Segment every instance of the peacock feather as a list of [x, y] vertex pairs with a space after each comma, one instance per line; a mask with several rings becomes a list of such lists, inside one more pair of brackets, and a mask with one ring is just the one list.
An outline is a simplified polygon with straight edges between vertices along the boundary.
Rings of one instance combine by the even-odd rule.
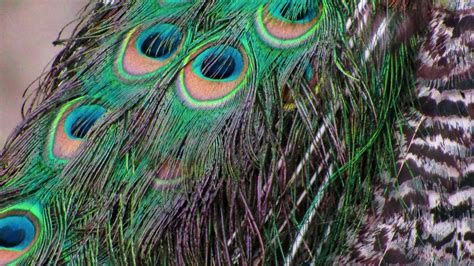
[[472, 186], [473, 168], [473, 111], [472, 94], [474, 18], [473, 3], [461, 2], [456, 5], [436, 6], [429, 10], [429, 19], [418, 57], [416, 91], [417, 102], [407, 110], [396, 126], [398, 132], [395, 134], [397, 162], [395, 175], [389, 176], [374, 190], [372, 210], [366, 214], [363, 225], [358, 233], [352, 235], [349, 251], [341, 262], [405, 264], [411, 263], [422, 264], [470, 264], [473, 258], [472, 225], [472, 199], [474, 195]]
[[[64, 46], [37, 88], [28, 90], [23, 120], [9, 138], [0, 155], [0, 264], [147, 264], [208, 265], [219, 264], [283, 264], [288, 265], [342, 263], [394, 263], [452, 261], [469, 261], [472, 257], [472, 137], [472, 18], [472, 5], [460, 0], [454, 6], [430, 1], [281, 0], [198, 1], [172, 0], [91, 1], [80, 15], [71, 37], [55, 41]], [[437, 169], [440, 152], [442, 160], [456, 163], [458, 178], [447, 185]], [[459, 241], [435, 230], [442, 227], [464, 234]], [[442, 123], [443, 129], [433, 131], [431, 120], [453, 118]], [[442, 214], [444, 224], [430, 216], [435, 208]], [[446, 86], [456, 96], [439, 96]], [[455, 113], [453, 101], [466, 112]], [[445, 72], [436, 69], [444, 64], [450, 66]], [[408, 187], [425, 198], [413, 197]], [[418, 137], [418, 128], [430, 132]], [[459, 140], [449, 132], [462, 132]]]

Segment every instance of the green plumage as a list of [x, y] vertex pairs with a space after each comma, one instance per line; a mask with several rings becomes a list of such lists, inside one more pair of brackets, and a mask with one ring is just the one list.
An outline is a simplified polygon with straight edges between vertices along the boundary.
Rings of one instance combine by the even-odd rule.
[[61, 41], [65, 48], [56, 58], [49, 73], [30, 97], [24, 120], [10, 138], [0, 156], [0, 215], [11, 208], [23, 211], [25, 204], [35, 204], [31, 212], [39, 218], [35, 228], [40, 236], [24, 252], [10, 262], [21, 264], [198, 264], [273, 264], [332, 263], [346, 248], [346, 231], [356, 230], [371, 199], [372, 184], [380, 183], [381, 173], [394, 174], [396, 161], [392, 141], [394, 125], [404, 106], [413, 103], [409, 89], [414, 85], [413, 60], [418, 43], [415, 38], [396, 41], [397, 27], [410, 15], [373, 1], [373, 14], [393, 15], [387, 29], [369, 50], [375, 30], [370, 27], [357, 30], [358, 1], [323, 0], [319, 1], [220, 1], [135, 1], [92, 3], [85, 9], [71, 38]]

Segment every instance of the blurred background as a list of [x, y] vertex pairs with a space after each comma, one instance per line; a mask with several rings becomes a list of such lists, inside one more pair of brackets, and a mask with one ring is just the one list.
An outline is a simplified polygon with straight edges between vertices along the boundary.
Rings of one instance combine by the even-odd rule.
[[[86, 4], [87, 0], [0, 0], [0, 151], [6, 139], [21, 119], [22, 94], [28, 86], [32, 82], [40, 75], [45, 67], [49, 67], [51, 61], [56, 53], [60, 51], [61, 46], [56, 47], [51, 44], [57, 37], [61, 29], [68, 23], [75, 19], [82, 7]], [[69, 36], [68, 30], [63, 36]]]

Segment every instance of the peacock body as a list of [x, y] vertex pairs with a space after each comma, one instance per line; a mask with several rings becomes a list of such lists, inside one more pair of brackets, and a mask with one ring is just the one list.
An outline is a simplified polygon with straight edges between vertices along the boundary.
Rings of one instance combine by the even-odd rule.
[[472, 9], [455, 12], [437, 8], [431, 11], [430, 20], [418, 58], [416, 94], [418, 103], [404, 117], [398, 128], [397, 173], [384, 181], [382, 186], [375, 191], [373, 209], [366, 217], [364, 226], [353, 242], [350, 255], [345, 258], [346, 262], [403, 264], [412, 263], [429, 264], [433, 263], [454, 264], [471, 264], [474, 248], [472, 238], [474, 225], [472, 215], [474, 190], [472, 184], [474, 165], [473, 157], [474, 139], [473, 67], [474, 13]]
[[23, 122], [14, 130], [0, 156], [0, 264], [36, 265], [41, 264], [174, 264], [183, 265], [246, 264], [409, 263], [467, 263], [473, 258], [472, 178], [473, 82], [473, 3], [459, 0], [440, 4], [429, 1], [347, 1], [325, 0], [234, 1], [134, 0], [92, 2], [85, 8], [71, 38], [55, 42], [64, 46], [38, 88], [28, 94]]

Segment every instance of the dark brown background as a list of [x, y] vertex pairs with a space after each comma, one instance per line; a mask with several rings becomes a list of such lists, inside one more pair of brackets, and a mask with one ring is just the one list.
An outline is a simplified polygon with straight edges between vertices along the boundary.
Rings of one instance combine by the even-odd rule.
[[20, 112], [23, 92], [31, 82], [35, 80], [50, 63], [54, 56], [62, 47], [53, 47], [52, 42], [56, 39], [59, 32], [65, 25], [76, 18], [79, 11], [88, 0], [0, 0], [0, 150], [7, 137], [18, 123], [21, 118]]

